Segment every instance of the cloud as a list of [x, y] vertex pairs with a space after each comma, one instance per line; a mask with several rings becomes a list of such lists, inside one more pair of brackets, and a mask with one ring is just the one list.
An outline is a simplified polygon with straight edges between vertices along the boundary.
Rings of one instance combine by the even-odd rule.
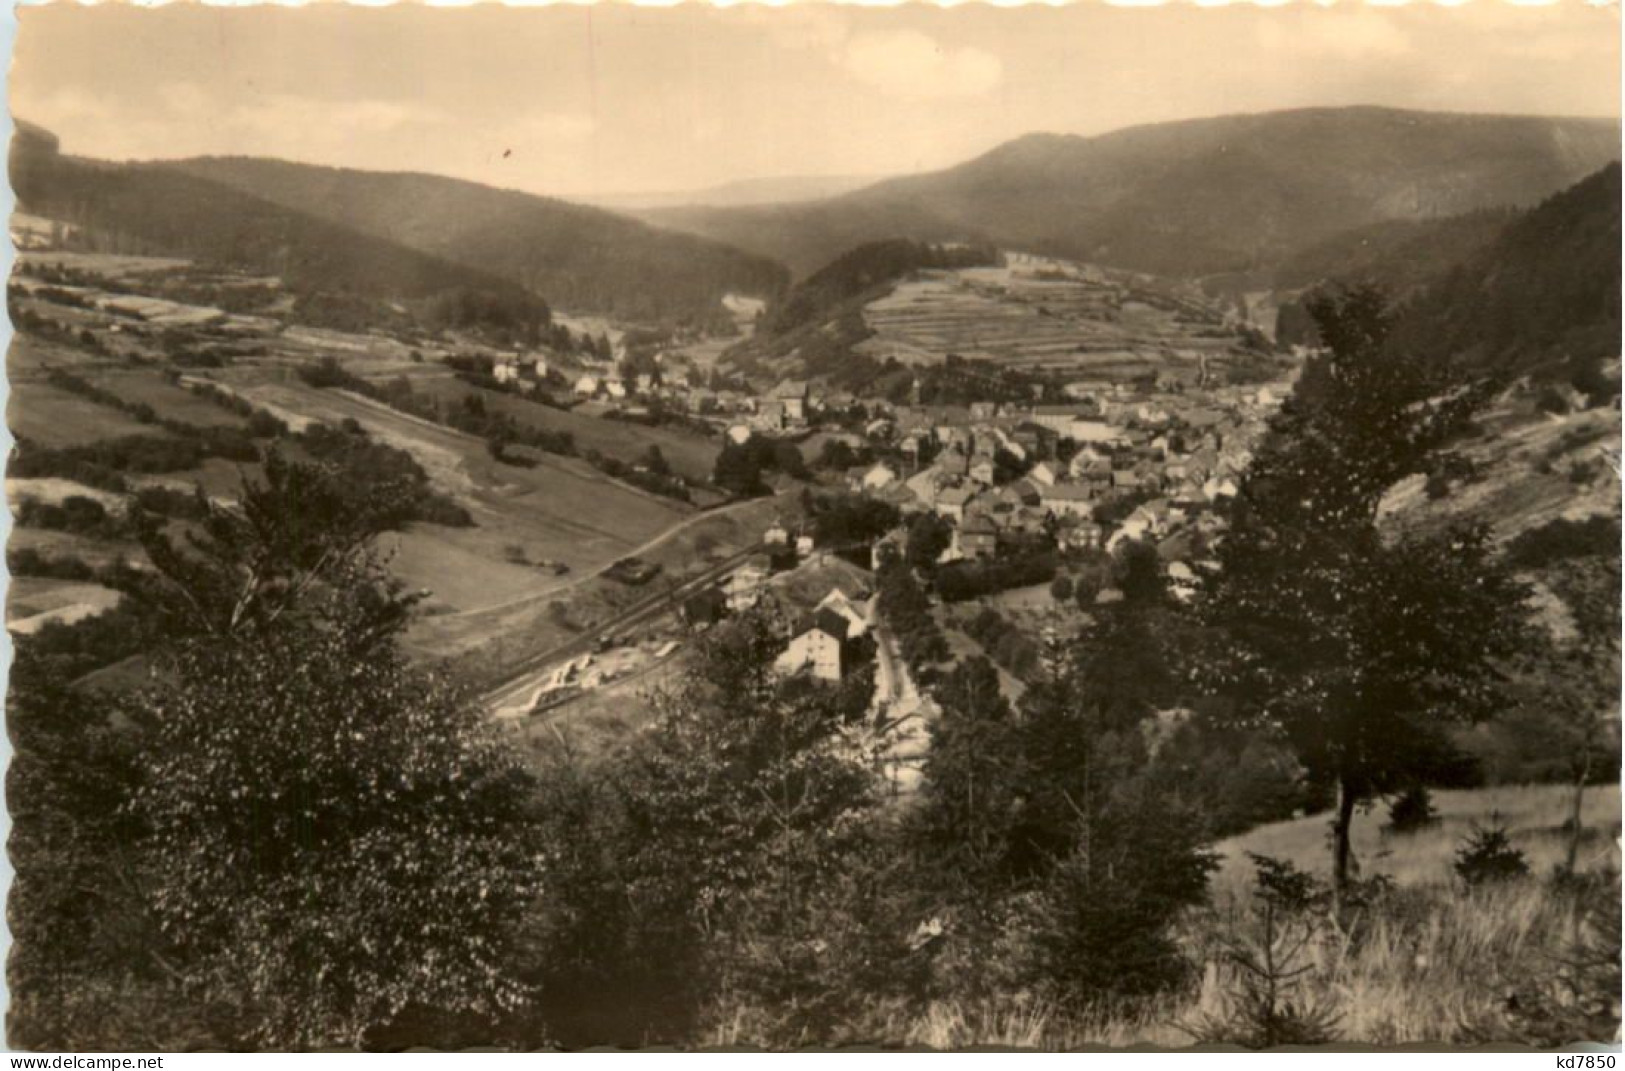
[[904, 30], [859, 35], [847, 43], [842, 54], [842, 65], [855, 78], [890, 95], [911, 99], [934, 99], [978, 96], [992, 90], [1003, 80], [1003, 64], [997, 56], [973, 47], [945, 48], [932, 37], [918, 31]]

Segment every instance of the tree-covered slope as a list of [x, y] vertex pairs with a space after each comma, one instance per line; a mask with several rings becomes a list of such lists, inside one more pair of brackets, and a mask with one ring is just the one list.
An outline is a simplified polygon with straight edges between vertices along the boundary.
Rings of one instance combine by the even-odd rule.
[[486, 307], [496, 318], [516, 324], [545, 322], [548, 311], [544, 300], [511, 281], [266, 201], [215, 182], [161, 166], [111, 163], [60, 155], [38, 137], [17, 141], [9, 163], [12, 185], [22, 210], [74, 224], [111, 251], [179, 256], [279, 276], [296, 295], [318, 295], [327, 302], [351, 298], [411, 302], [466, 300]]
[[1603, 362], [1620, 357], [1621, 286], [1621, 169], [1615, 162], [1509, 223], [1494, 242], [1428, 287], [1407, 309], [1396, 330], [1396, 342], [1417, 352], [1444, 355], [1506, 370], [1569, 379], [1590, 391]]
[[719, 315], [721, 298], [729, 292], [772, 298], [782, 291], [788, 276], [779, 264], [694, 235], [671, 233], [609, 211], [428, 174], [375, 172], [315, 166], [268, 159], [232, 157], [194, 159], [171, 165], [174, 170], [231, 186], [268, 200], [446, 260], [479, 268], [525, 286], [557, 306], [636, 319], [685, 319]]

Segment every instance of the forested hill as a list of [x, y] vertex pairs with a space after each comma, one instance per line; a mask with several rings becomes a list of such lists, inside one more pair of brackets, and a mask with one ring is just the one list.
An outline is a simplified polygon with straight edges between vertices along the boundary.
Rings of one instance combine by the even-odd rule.
[[1415, 352], [1446, 354], [1480, 365], [1568, 380], [1591, 393], [1603, 363], [1620, 356], [1621, 318], [1621, 168], [1616, 162], [1509, 223], [1495, 241], [1428, 287], [1408, 308], [1397, 326], [1394, 342]]
[[662, 209], [642, 215], [781, 260], [798, 273], [807, 273], [854, 245], [892, 234], [933, 241], [966, 240], [1162, 274], [1192, 276], [1273, 268], [1295, 252], [1344, 232], [1385, 221], [1436, 218], [1500, 206], [1532, 205], [1619, 157], [1619, 123], [1611, 120], [1449, 114], [1357, 107], [1295, 110], [1141, 126], [1093, 137], [1045, 134], [1024, 136], [949, 170], [890, 180], [837, 198], [770, 207]]
[[334, 307], [353, 299], [478, 307], [484, 311], [475, 318], [492, 326], [519, 328], [547, 322], [547, 303], [514, 282], [336, 224], [167, 167], [103, 162], [61, 155], [50, 136], [31, 132], [14, 143], [10, 159], [10, 177], [20, 209], [76, 225], [110, 251], [184, 257], [281, 277], [293, 294]]
[[269, 159], [232, 157], [192, 159], [171, 165], [173, 169], [240, 189], [256, 196], [437, 257], [498, 274], [544, 296], [552, 305], [640, 320], [702, 319], [721, 315], [721, 297], [730, 292], [765, 298], [777, 297], [789, 282], [785, 268], [767, 258], [745, 253], [705, 238], [670, 232], [603, 210], [443, 177], [414, 173], [384, 173], [314, 166]]
[[1506, 225], [1522, 213], [1513, 208], [1492, 208], [1454, 216], [1422, 220], [1390, 220], [1343, 232], [1293, 254], [1269, 274], [1269, 282], [1277, 289], [1292, 290], [1332, 280], [1377, 280], [1392, 292], [1403, 295], [1431, 282], [1494, 243]]

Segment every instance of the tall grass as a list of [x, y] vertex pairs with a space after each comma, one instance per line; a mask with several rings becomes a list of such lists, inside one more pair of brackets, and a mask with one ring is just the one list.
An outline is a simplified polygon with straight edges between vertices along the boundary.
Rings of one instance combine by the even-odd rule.
[[[1308, 912], [1297, 920], [1311, 933], [1300, 954], [1306, 971], [1294, 980], [1294, 1000], [1333, 1010], [1336, 1042], [1373, 1045], [1530, 1042], [1507, 1012], [1514, 989], [1553, 982], [1584, 932], [1585, 902], [1549, 879], [1566, 848], [1563, 825], [1570, 797], [1560, 785], [1435, 793], [1442, 821], [1414, 835], [1384, 836], [1382, 811], [1361, 816], [1354, 836], [1368, 875], [1386, 874], [1394, 883], [1358, 910]], [[1226, 857], [1209, 906], [1189, 914], [1180, 925], [1180, 945], [1199, 970], [1192, 986], [1152, 1002], [1091, 1012], [1067, 1011], [1024, 993], [973, 1001], [940, 1000], [919, 1008], [877, 1002], [859, 1021], [833, 1025], [827, 1033], [799, 1039], [800, 1044], [879, 1044], [953, 1049], [985, 1045], [1057, 1050], [1087, 1046], [1180, 1048], [1206, 1041], [1204, 1028], [1234, 1012], [1240, 986], [1239, 970], [1226, 951], [1252, 935], [1259, 923], [1249, 851], [1275, 856], [1322, 875], [1330, 868], [1324, 816], [1262, 827], [1219, 846]], [[1464, 888], [1450, 869], [1460, 840], [1473, 825], [1489, 823], [1493, 814], [1530, 859], [1531, 877], [1476, 889]], [[1620, 795], [1617, 786], [1588, 790], [1584, 822], [1591, 834], [1581, 855], [1582, 871], [1619, 874]], [[714, 1044], [764, 1041], [750, 1009], [736, 1009], [709, 1040]], [[1618, 993], [1608, 993], [1615, 1012], [1611, 1035], [1567, 1041], [1617, 1041]]]

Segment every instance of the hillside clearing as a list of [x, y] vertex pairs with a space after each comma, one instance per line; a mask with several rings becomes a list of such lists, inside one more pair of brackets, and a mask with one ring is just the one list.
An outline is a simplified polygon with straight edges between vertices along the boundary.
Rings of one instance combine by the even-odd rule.
[[[1564, 785], [1531, 785], [1462, 790], [1441, 790], [1431, 793], [1441, 821], [1421, 832], [1405, 835], [1385, 834], [1386, 808], [1380, 804], [1355, 815], [1352, 839], [1363, 877], [1386, 874], [1402, 885], [1447, 885], [1454, 881], [1452, 866], [1459, 842], [1474, 828], [1500, 820], [1508, 829], [1514, 846], [1525, 853], [1534, 874], [1547, 874], [1563, 857], [1566, 847], [1565, 825], [1572, 791]], [[1327, 839], [1329, 816], [1322, 814], [1261, 827], [1215, 846], [1224, 859], [1211, 881], [1216, 903], [1245, 896], [1253, 881], [1253, 867], [1246, 852], [1287, 860], [1307, 871], [1325, 876], [1330, 873], [1330, 852]], [[1586, 789], [1582, 822], [1589, 834], [1582, 851], [1582, 864], [1588, 870], [1620, 867], [1621, 794], [1618, 784]]]

